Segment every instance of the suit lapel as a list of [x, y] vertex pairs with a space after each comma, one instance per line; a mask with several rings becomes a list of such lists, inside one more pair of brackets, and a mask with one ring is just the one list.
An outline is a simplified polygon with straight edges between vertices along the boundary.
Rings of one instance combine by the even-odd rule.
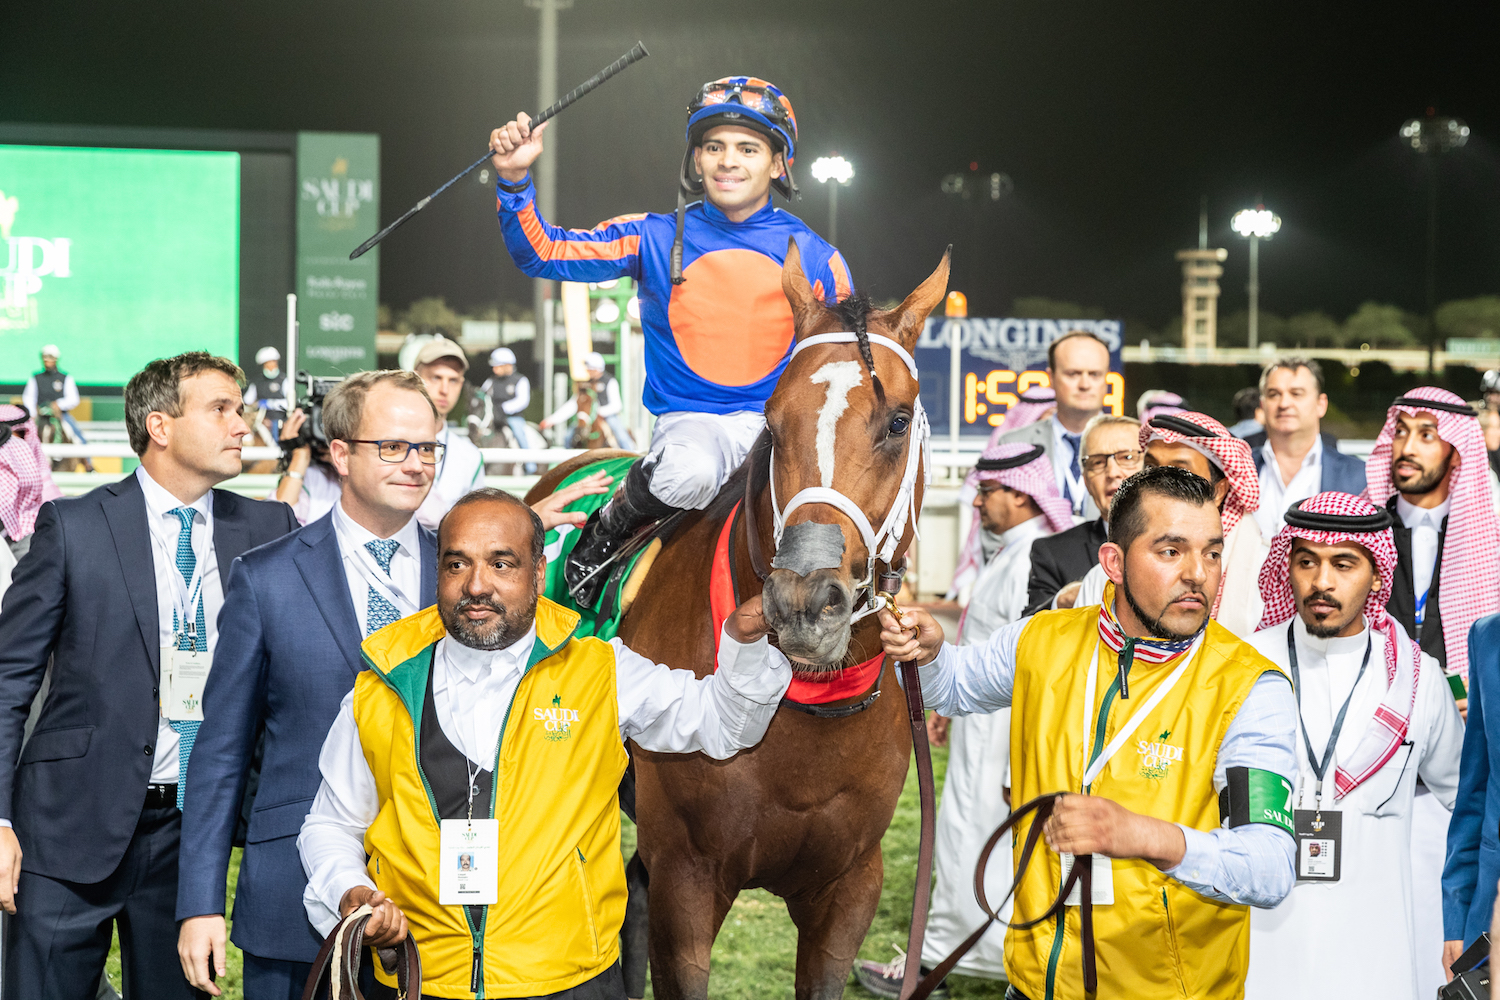
[[152, 547], [144, 497], [137, 477], [132, 474], [106, 488], [111, 495], [102, 504], [131, 603], [154, 675], [160, 677], [160, 649], [159, 614]]
[[244, 517], [241, 498], [232, 492], [214, 489], [213, 505], [215, 557], [219, 571], [220, 588], [227, 591], [230, 568], [233, 560], [250, 548], [250, 531]]
[[424, 609], [436, 603], [435, 589], [436, 585], [436, 565], [437, 555], [435, 534], [424, 527], [419, 526], [421, 569], [421, 590], [420, 599]]
[[359, 648], [363, 633], [357, 621], [331, 513], [302, 529], [297, 538], [303, 545], [294, 553], [293, 560], [307, 588], [330, 630], [351, 671], [357, 675], [362, 669]]
[[[1399, 621], [1409, 634], [1415, 634], [1415, 597], [1413, 587], [1413, 571], [1411, 551], [1411, 533], [1397, 515], [1392, 531], [1397, 554], [1397, 561], [1391, 595], [1387, 607], [1388, 612]], [[1397, 514], [1394, 496], [1386, 505], [1392, 514]]]

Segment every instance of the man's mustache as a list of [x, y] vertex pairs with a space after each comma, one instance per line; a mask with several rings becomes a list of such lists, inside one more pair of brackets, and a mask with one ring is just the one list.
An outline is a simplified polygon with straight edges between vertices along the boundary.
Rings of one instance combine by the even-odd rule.
[[488, 609], [503, 617], [506, 613], [505, 606], [495, 601], [488, 595], [482, 596], [466, 596], [460, 599], [454, 606], [454, 613], [461, 613], [471, 608], [483, 608]]
[[1342, 610], [1343, 606], [1341, 602], [1335, 597], [1332, 591], [1314, 591], [1302, 600], [1304, 608], [1315, 602], [1321, 602], [1326, 604], [1335, 610]]

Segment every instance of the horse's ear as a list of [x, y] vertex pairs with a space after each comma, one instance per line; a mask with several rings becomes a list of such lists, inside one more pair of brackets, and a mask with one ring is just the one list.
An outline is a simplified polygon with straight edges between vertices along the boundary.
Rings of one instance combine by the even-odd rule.
[[782, 273], [782, 283], [783, 291], [790, 304], [792, 310], [796, 335], [800, 336], [806, 327], [808, 319], [816, 308], [823, 308], [824, 304], [819, 300], [807, 278], [802, 265], [800, 251], [794, 237], [790, 237]]
[[905, 299], [891, 314], [890, 326], [896, 333], [896, 339], [908, 350], [912, 349], [930, 313], [944, 300], [948, 284], [952, 246], [949, 245], [935, 271]]

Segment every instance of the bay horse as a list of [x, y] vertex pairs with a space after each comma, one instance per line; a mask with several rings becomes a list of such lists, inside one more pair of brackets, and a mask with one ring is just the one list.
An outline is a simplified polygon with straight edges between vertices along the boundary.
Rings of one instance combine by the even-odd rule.
[[[618, 633], [627, 646], [659, 662], [708, 674], [714, 662], [717, 636], [710, 593], [717, 548], [725, 531], [735, 603], [760, 592], [778, 647], [793, 660], [803, 690], [838, 684], [850, 665], [874, 661], [874, 684], [824, 705], [782, 703], [760, 745], [722, 763], [700, 755], [653, 754], [633, 747], [638, 855], [631, 863], [632, 898], [624, 935], [628, 993], [641, 995], [632, 983], [633, 946], [638, 945], [640, 862], [649, 878], [649, 957], [655, 995], [662, 1000], [708, 997], [711, 946], [738, 892], [759, 886], [783, 898], [798, 932], [794, 996], [802, 1000], [840, 997], [880, 898], [884, 868], [880, 847], [907, 775], [912, 736], [893, 664], [882, 658], [872, 601], [878, 567], [901, 564], [915, 533], [922, 492], [926, 424], [910, 355], [928, 314], [945, 296], [950, 256], [897, 308], [877, 312], [860, 296], [828, 308], [810, 286], [793, 243], [783, 268], [783, 287], [792, 309], [796, 347], [766, 406], [767, 428], [745, 462], [706, 510], [686, 514], [666, 541]], [[526, 498], [531, 504], [592, 457], [580, 455], [544, 476]]]

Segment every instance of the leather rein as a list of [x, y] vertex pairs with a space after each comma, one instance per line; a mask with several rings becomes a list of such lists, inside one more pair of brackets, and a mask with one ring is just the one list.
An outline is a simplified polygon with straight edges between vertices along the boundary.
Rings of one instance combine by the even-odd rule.
[[[328, 983], [330, 1000], [365, 1000], [358, 986], [366, 925], [373, 915], [371, 908], [365, 904], [341, 920], [326, 937], [312, 965], [301, 1000], [313, 1000], [324, 983]], [[392, 949], [378, 949], [383, 953], [394, 953], [398, 996], [406, 998], [420, 998], [422, 988], [421, 956], [409, 930], [404, 940]]]

